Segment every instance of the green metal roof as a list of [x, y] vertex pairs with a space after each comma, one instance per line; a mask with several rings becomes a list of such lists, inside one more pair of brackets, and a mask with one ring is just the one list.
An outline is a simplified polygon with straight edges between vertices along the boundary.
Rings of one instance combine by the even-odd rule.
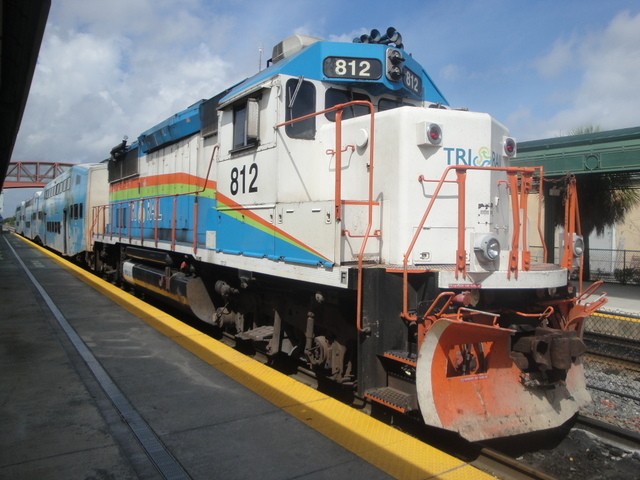
[[563, 175], [570, 172], [576, 174], [598, 172], [640, 171], [640, 127], [630, 128], [537, 140], [518, 143], [517, 158], [510, 163], [514, 166], [537, 166], [542, 165], [546, 176], [554, 176]]

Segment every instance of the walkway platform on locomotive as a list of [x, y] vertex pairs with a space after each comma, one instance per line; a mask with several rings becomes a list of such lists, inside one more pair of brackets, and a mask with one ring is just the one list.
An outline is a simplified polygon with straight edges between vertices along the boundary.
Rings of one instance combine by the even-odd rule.
[[451, 457], [244, 356], [133, 297], [12, 234], [0, 234], [0, 478], [258, 478], [265, 479], [368, 478], [481, 478], [489, 476], [458, 459]]

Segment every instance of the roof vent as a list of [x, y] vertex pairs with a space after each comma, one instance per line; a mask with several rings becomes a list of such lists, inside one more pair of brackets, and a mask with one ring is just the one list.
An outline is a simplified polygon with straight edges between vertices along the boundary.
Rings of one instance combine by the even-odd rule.
[[314, 37], [303, 35], [297, 35], [297, 34], [287, 38], [274, 46], [272, 54], [272, 61], [274, 64], [281, 60], [289, 57], [320, 40], [320, 39]]

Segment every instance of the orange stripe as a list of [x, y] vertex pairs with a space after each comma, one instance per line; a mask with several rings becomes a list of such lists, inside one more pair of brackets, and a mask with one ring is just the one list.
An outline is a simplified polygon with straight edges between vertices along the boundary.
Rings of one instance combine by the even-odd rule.
[[[186, 184], [201, 188], [202, 178], [189, 174], [180, 172], [176, 173], [147, 176], [140, 178], [123, 181], [111, 186], [111, 193], [133, 189], [157, 186], [169, 184]], [[249, 210], [245, 207], [222, 194], [216, 191], [216, 200], [220, 202], [233, 210], [243, 210], [243, 214], [258, 223], [275, 232], [280, 236], [288, 241], [329, 262], [333, 262], [332, 261], [314, 249], [282, 230], [276, 227]], [[217, 185], [215, 181], [207, 180], [207, 187], [215, 190]]]
[[[201, 177], [181, 172], [176, 173], [164, 174], [159, 175], [147, 176], [133, 179], [125, 180], [116, 184], [112, 184], [111, 189], [112, 192], [118, 192], [133, 188], [140, 188], [157, 186], [171, 184], [183, 184], [192, 185], [196, 187], [202, 188], [202, 184], [205, 179]], [[206, 188], [216, 189], [216, 182], [212, 180], [206, 180]]]
[[216, 198], [218, 202], [223, 204], [233, 210], [243, 210], [242, 214], [250, 218], [256, 222], [277, 233], [292, 243], [300, 246], [309, 252], [329, 262], [334, 262], [309, 246], [267, 221], [263, 219], [245, 207], [229, 198], [219, 192], [216, 193]]

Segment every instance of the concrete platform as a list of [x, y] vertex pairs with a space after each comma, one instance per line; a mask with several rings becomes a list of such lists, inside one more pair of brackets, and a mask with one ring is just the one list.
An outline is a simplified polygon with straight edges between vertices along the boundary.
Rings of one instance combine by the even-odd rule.
[[[605, 311], [622, 312], [634, 315], [640, 315], [640, 285], [625, 285], [609, 283], [605, 283], [600, 289], [602, 292], [606, 292], [608, 300], [607, 304], [601, 309]], [[585, 287], [591, 284], [585, 282]]]
[[[362, 479], [405, 478], [484, 478], [488, 475], [263, 366], [94, 277], [67, 265], [17, 236], [0, 234], [0, 478], [50, 478], [123, 479], [144, 478], [305, 479], [338, 478]], [[45, 299], [21, 266], [17, 253], [44, 291]], [[58, 318], [63, 317], [72, 331], [69, 338]], [[123, 412], [123, 402], [134, 410]]]

